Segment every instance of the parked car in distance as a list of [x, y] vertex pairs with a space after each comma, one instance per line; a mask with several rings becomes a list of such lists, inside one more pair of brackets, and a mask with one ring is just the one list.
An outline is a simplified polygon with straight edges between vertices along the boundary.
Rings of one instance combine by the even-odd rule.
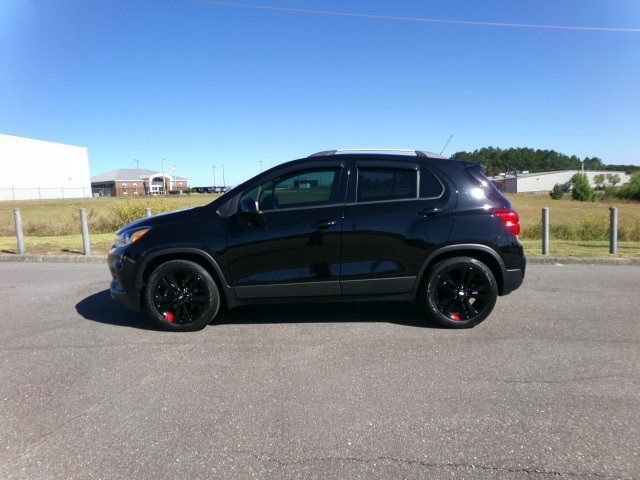
[[519, 219], [509, 202], [482, 173], [481, 165], [447, 159], [434, 153], [410, 150], [331, 150], [283, 164], [257, 175], [205, 206], [139, 220], [120, 229], [107, 259], [112, 277], [110, 289], [113, 298], [131, 309], [145, 308], [158, 325], [173, 331], [199, 330], [211, 322], [221, 310], [249, 304], [326, 301], [359, 301], [374, 300], [415, 302], [422, 314], [442, 325], [455, 328], [472, 327], [489, 317], [499, 295], [506, 295], [521, 286], [525, 272], [526, 259], [518, 239]]

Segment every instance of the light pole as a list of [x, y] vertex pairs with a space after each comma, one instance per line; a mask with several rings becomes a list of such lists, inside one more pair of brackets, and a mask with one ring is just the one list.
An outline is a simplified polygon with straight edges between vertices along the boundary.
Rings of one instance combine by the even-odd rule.
[[138, 160], [134, 158], [133, 160], [136, 164], [136, 168], [138, 171], [139, 167], [139, 160]]
[[216, 184], [215, 171], [216, 165], [213, 165], [212, 169], [213, 173], [213, 186], [215, 190]]
[[163, 191], [163, 195], [166, 195], [166, 188], [164, 172], [164, 164], [165, 160], [166, 159], [162, 158], [162, 177]]
[[260, 165], [260, 171], [262, 174], [263, 168], [263, 161], [261, 160], [259, 161]]
[[227, 188], [226, 187], [225, 175], [224, 168], [224, 164], [221, 164], [222, 174], [223, 185], [223, 189]]

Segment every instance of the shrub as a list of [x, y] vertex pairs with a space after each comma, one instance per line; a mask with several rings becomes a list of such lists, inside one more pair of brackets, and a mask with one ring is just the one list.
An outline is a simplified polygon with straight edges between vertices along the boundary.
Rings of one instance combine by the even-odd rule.
[[560, 185], [556, 183], [552, 190], [550, 192], [550, 197], [555, 200], [557, 200], [562, 199], [564, 195], [564, 191], [562, 187]]
[[571, 182], [573, 186], [572, 191], [572, 196], [575, 200], [582, 201], [586, 201], [593, 202], [595, 199], [595, 192], [591, 187], [589, 181], [585, 173], [577, 173], [572, 177]]
[[632, 200], [640, 201], [640, 175], [634, 177], [630, 182], [614, 190], [614, 195], [620, 198]]
[[146, 217], [146, 208], [150, 207], [154, 215], [167, 212], [172, 210], [170, 203], [162, 199], [156, 199], [151, 201], [139, 200], [129, 200], [125, 202], [117, 203], [110, 208], [115, 217], [116, 221], [116, 229], [117, 229], [127, 224], [140, 219]]
[[614, 186], [618, 184], [621, 180], [619, 176], [616, 174], [615, 174], [610, 177], [609, 182]]
[[596, 184], [596, 188], [599, 189], [603, 188], [603, 187], [605, 183], [605, 175], [603, 174], [599, 174], [594, 176], [594, 183]]

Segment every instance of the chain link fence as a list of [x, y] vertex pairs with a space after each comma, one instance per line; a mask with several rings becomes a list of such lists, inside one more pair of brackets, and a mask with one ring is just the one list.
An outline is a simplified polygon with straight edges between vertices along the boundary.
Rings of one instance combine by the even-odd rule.
[[46, 200], [59, 199], [89, 198], [93, 196], [92, 189], [83, 187], [0, 187], [0, 201]]

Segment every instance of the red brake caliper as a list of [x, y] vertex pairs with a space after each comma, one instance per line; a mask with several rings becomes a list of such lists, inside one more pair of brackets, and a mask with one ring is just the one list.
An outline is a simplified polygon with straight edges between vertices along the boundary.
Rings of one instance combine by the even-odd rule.
[[173, 322], [175, 319], [173, 312], [169, 311], [165, 311], [163, 314], [164, 317], [168, 323], [173, 323]]
[[455, 321], [460, 321], [460, 314], [456, 312], [453, 312], [449, 315], [451, 315], [451, 319]]

